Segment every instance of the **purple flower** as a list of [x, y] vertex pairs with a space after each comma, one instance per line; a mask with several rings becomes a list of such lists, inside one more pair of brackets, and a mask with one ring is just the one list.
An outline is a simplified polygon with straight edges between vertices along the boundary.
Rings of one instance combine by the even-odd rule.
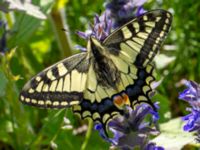
[[102, 16], [95, 15], [94, 22], [94, 24], [90, 29], [85, 32], [78, 31], [77, 34], [82, 38], [87, 39], [91, 36], [92, 36], [96, 37], [99, 41], [103, 41], [110, 33], [111, 32], [112, 24], [111, 20], [107, 18], [107, 16], [106, 12], [101, 15]]
[[[189, 103], [191, 107], [186, 109], [191, 112], [191, 113], [183, 117], [183, 120], [188, 122], [186, 124], [184, 127], [184, 130], [187, 131], [191, 132], [193, 131], [197, 131], [197, 133], [200, 133], [200, 88], [199, 84], [193, 81], [188, 81], [184, 80], [184, 83], [187, 87], [187, 89], [183, 91], [183, 92], [179, 94], [179, 99], [181, 99]], [[199, 135], [198, 136], [199, 138]]]
[[106, 8], [105, 12], [103, 12], [101, 16], [95, 15], [94, 21], [94, 25], [93, 25], [85, 32], [78, 31], [77, 33], [80, 37], [85, 39], [89, 39], [90, 36], [94, 36], [96, 38], [100, 41], [103, 41], [111, 32], [111, 30], [119, 27], [131, 20], [135, 17], [140, 15], [144, 13], [145, 11], [142, 7], [142, 5], [147, 1], [145, 0], [111, 0], [105, 4], [105, 8]]
[[139, 16], [145, 12], [145, 11], [142, 6], [146, 1], [147, 0], [112, 0], [107, 3], [106, 2], [105, 8], [106, 6], [106, 11], [108, 12], [109, 16], [109, 18], [113, 20], [113, 28], [115, 28], [119, 27], [123, 25], [134, 18], [135, 17]]
[[182, 99], [186, 101], [195, 109], [200, 111], [200, 88], [199, 84], [195, 83], [197, 82], [191, 81], [187, 81], [185, 80], [183, 81], [184, 83], [187, 87], [186, 91], [185, 89], [181, 94], [180, 92], [179, 99]]
[[87, 49], [86, 48], [79, 45], [75, 45], [74, 48], [83, 52], [87, 51]]
[[[95, 127], [96, 130], [98, 130], [101, 137], [108, 142], [109, 142], [114, 146], [121, 149], [126, 150], [133, 149], [136, 147], [140, 147], [140, 149], [149, 150], [154, 150], [156, 146], [152, 142], [150, 145], [148, 138], [149, 140], [149, 135], [157, 135], [159, 131], [155, 128], [156, 122], [158, 119], [158, 113], [153, 110], [152, 107], [147, 104], [142, 104], [138, 106], [137, 106], [135, 110], [127, 106], [125, 109], [126, 114], [125, 112], [124, 116], [120, 116], [110, 121], [108, 125], [108, 129], [113, 133], [113, 138], [109, 138], [106, 134], [101, 124], [97, 124]], [[144, 120], [148, 115], [152, 118], [150, 122], [145, 122]], [[155, 107], [157, 108], [157, 104]]]
[[200, 112], [193, 109], [186, 109], [192, 112], [191, 113], [187, 115], [182, 118], [184, 121], [187, 121], [187, 123], [184, 127], [184, 130], [187, 131], [191, 132], [197, 130], [199, 130], [200, 128]]
[[156, 146], [156, 144], [154, 143], [148, 143], [144, 149], [145, 150], [164, 150], [164, 148], [160, 146]]

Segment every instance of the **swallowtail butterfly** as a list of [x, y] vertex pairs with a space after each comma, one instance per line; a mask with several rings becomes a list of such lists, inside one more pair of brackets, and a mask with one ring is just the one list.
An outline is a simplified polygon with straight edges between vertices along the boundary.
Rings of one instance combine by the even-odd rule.
[[126, 105], [133, 107], [142, 102], [146, 102], [153, 106], [152, 102], [150, 100], [150, 94], [152, 93], [152, 89], [150, 83], [154, 81], [154, 78], [152, 74], [154, 68], [151, 62], [158, 51], [167, 34], [169, 31], [172, 21], [172, 16], [169, 12], [162, 10], [153, 10], [135, 18], [114, 31], [102, 42], [92, 36], [88, 39], [87, 48], [87, 52], [83, 52], [72, 56], [61, 61], [49, 67], [38, 74], [26, 83], [20, 94], [20, 101], [26, 104], [38, 107], [47, 108], [61, 108], [72, 107], [73, 111], [83, 119], [90, 118], [96, 122], [99, 122], [106, 126], [110, 119], [115, 116], [123, 113], [123, 106]]

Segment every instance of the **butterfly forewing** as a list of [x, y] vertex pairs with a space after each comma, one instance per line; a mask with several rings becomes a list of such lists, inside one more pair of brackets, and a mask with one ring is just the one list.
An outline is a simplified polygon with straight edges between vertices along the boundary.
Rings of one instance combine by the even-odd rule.
[[83, 91], [85, 88], [85, 84], [86, 82], [88, 69], [89, 61], [86, 57], [87, 57], [87, 53], [81, 53], [68, 58], [53, 65], [43, 71], [31, 79], [24, 87], [20, 95], [20, 100], [24, 103], [36, 106], [43, 107], [47, 107], [58, 108], [65, 107], [73, 105], [78, 104], [80, 103], [83, 97]]
[[169, 12], [162, 10], [153, 10], [155, 11], [148, 12], [138, 17], [127, 23], [115, 31], [109, 36], [105, 39], [104, 44], [106, 48], [110, 51], [110, 53], [114, 54], [120, 57], [125, 60], [135, 64], [138, 67], [144, 67], [151, 62], [155, 55], [158, 51], [170, 28], [172, 20], [172, 16]]

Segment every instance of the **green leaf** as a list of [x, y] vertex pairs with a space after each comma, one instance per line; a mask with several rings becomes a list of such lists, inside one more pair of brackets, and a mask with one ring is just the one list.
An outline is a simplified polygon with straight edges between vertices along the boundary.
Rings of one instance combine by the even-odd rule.
[[36, 149], [41, 146], [47, 146], [51, 145], [52, 141], [54, 144], [54, 141], [57, 137], [58, 136], [61, 129], [61, 127], [63, 123], [63, 119], [66, 113], [66, 109], [61, 109], [63, 110], [50, 110], [50, 114], [49, 115], [45, 120], [41, 129], [35, 138], [29, 146], [29, 148]]
[[8, 82], [8, 80], [3, 72], [1, 68], [0, 69], [0, 97], [3, 97], [5, 95], [6, 87], [6, 86]]
[[24, 12], [29, 15], [40, 19], [46, 19], [46, 15], [42, 12], [38, 6], [32, 4], [31, 1], [27, 0], [26, 0], [23, 2], [19, 0], [4, 0], [4, 1], [0, 3], [0, 5], [3, 5], [3, 7], [0, 7], [0, 11], [1, 10], [8, 13], [9, 11], [13, 11], [13, 10], [17, 11], [21, 11]]
[[[27, 43], [27, 39], [29, 39], [32, 34], [38, 29], [42, 21], [42, 20], [39, 19], [29, 15], [26, 15], [26, 13], [16, 13], [20, 11], [15, 11], [16, 15], [15, 16], [15, 21], [13, 25], [13, 30], [12, 28], [13, 35], [8, 41], [8, 46], [9, 44], [10, 48], [17, 46], [16, 45], [20, 46], [26, 43]], [[47, 2], [49, 3], [42, 3], [40, 7], [39, 2], [37, 2], [39, 6], [36, 7], [38, 7], [45, 13], [47, 13], [51, 8], [54, 2], [55, 1], [51, 0]], [[36, 14], [34, 15], [38, 15], [37, 11], [35, 12], [33, 6], [27, 5], [28, 9], [30, 9], [28, 13], [31, 14], [35, 13]]]
[[161, 124], [160, 126], [161, 134], [154, 139], [152, 141], [156, 143], [158, 145], [163, 147], [167, 150], [179, 150], [184, 147], [184, 146], [189, 144], [191, 145], [200, 146], [200, 145], [197, 145], [195, 141], [195, 137], [193, 133], [189, 132], [187, 132], [183, 131], [183, 127], [184, 123], [181, 119], [182, 118], [178, 118], [174, 119], [169, 121], [169, 122]]

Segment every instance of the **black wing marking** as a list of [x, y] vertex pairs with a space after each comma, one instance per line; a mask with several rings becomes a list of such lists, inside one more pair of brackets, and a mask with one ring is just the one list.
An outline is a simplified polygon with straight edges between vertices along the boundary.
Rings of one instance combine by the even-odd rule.
[[160, 48], [162, 43], [170, 29], [172, 21], [172, 15], [168, 12], [164, 10], [155, 10], [142, 14], [144, 15], [138, 17], [127, 23], [118, 29], [116, 30], [107, 37], [103, 43], [110, 53], [115, 55], [120, 56], [126, 60], [128, 60], [133, 63], [137, 66], [140, 67], [144, 67], [151, 62], [154, 57]]
[[89, 60], [85, 57], [87, 57], [87, 53], [79, 53], [81, 54], [74, 55], [59, 62], [49, 67], [34, 77], [28, 82], [26, 84], [22, 90], [20, 94], [20, 101], [26, 104], [45, 108], [47, 107], [56, 108], [60, 108], [78, 104], [80, 103], [83, 97], [83, 92], [85, 88], [85, 84], [86, 82], [89, 63]]
[[[132, 63], [132, 65], [130, 64], [128, 71], [129, 72], [124, 72], [120, 71], [120, 78], [121, 82], [117, 85], [118, 89], [119, 90], [115, 90], [111, 88], [105, 87], [102, 86], [97, 83], [95, 83], [95, 91], [94, 91], [87, 89], [84, 92], [84, 97], [82, 101], [79, 105], [76, 105], [72, 106], [74, 113], [76, 114], [83, 119], [88, 118], [92, 119], [93, 121], [102, 123], [103, 127], [106, 129], [107, 125], [111, 119], [119, 115], [124, 113], [123, 109], [124, 108], [119, 106], [122, 105], [127, 104], [129, 105], [133, 108], [139, 104], [144, 102], [150, 104], [155, 110], [155, 108], [150, 99], [152, 93], [152, 89], [150, 85], [155, 79], [152, 75], [153, 70], [154, 70], [153, 66], [149, 65], [148, 64], [146, 68], [141, 68], [137, 69]], [[122, 100], [122, 103], [116, 103], [117, 100]]]

